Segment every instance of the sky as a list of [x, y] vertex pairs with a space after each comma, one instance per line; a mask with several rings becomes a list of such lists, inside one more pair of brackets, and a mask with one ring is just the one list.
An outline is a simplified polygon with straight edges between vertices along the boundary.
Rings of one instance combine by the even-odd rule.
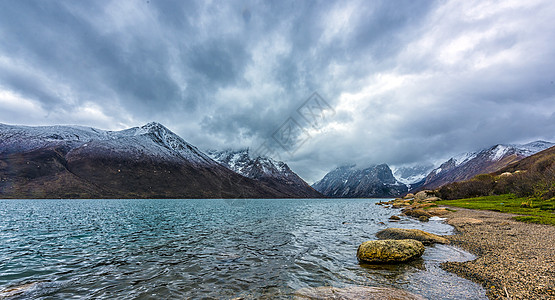
[[382, 163], [398, 166], [436, 162], [462, 152], [475, 150], [501, 143], [521, 143], [541, 139], [555, 142], [555, 1], [507, 1], [221, 1], [118, 0], [112, 1], [26, 1], [0, 1], [0, 123], [31, 125], [76, 124], [111, 130], [140, 126], [152, 121], [159, 122], [201, 149], [250, 148], [282, 160], [308, 182], [314, 182], [337, 166], [354, 163], [360, 166]]

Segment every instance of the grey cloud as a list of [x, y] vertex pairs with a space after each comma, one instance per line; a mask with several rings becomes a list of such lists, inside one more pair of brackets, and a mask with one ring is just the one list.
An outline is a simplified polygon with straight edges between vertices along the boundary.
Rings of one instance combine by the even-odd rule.
[[[271, 138], [272, 133], [289, 117], [299, 118], [296, 109], [316, 90], [338, 111], [324, 130], [312, 132], [312, 138], [292, 156], [281, 154], [294, 170], [311, 182], [341, 163], [369, 163], [412, 164], [499, 143], [520, 142], [540, 138], [554, 141], [555, 82], [555, 46], [550, 42], [555, 37], [553, 4], [546, 0], [528, 8], [506, 8], [493, 11], [463, 11], [472, 5], [451, 1], [295, 1], [241, 2], [165, 1], [77, 1], [0, 1], [0, 92], [7, 91], [36, 102], [47, 115], [29, 116], [12, 106], [10, 121], [20, 115], [18, 123], [47, 124], [59, 122], [61, 114], [69, 116], [67, 122], [116, 128], [158, 121], [174, 129], [190, 142], [204, 148], [255, 147]], [[91, 103], [101, 110], [96, 124], [76, 112]], [[471, 36], [462, 44], [457, 38]]]

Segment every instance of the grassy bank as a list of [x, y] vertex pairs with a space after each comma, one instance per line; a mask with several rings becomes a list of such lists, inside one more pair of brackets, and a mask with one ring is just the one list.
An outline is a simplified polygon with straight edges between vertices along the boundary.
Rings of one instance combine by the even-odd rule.
[[471, 209], [489, 210], [507, 213], [517, 214], [522, 215], [513, 217], [515, 220], [524, 222], [555, 225], [555, 198], [547, 200], [523, 197], [522, 199], [512, 194], [503, 194], [505, 195], [486, 196], [482, 197], [453, 200], [445, 200], [437, 201], [437, 205], [447, 205]]

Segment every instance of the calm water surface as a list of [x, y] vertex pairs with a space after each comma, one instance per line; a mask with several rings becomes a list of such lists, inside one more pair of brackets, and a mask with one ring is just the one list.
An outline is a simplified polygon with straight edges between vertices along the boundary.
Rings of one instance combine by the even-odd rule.
[[[65, 299], [70, 298], [181, 299], [185, 298], [226, 299], [237, 297], [252, 298], [290, 298], [295, 290], [306, 287], [359, 285], [397, 287], [434, 299], [486, 299], [484, 290], [478, 285], [440, 269], [439, 264], [444, 261], [462, 261], [474, 259], [472, 255], [451, 246], [439, 245], [427, 247], [423, 258], [408, 264], [391, 266], [360, 265], [356, 258], [356, 249], [361, 242], [374, 239], [376, 231], [389, 227], [416, 228], [438, 234], [451, 234], [453, 229], [440, 221], [420, 222], [408, 219], [393, 224], [387, 221], [389, 216], [400, 211], [375, 205], [376, 199], [254, 200], [0, 200], [0, 296], [15, 295], [11, 298]], [[7, 292], [15, 286], [21, 289]]]

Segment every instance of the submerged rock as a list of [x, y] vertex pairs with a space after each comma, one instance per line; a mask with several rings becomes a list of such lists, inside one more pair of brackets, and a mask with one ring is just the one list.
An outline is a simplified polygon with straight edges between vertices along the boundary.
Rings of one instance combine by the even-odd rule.
[[395, 215], [393, 215], [389, 217], [389, 220], [394, 221], [399, 221], [400, 219], [400, 217]]
[[368, 241], [361, 244], [357, 250], [357, 257], [361, 262], [374, 263], [399, 263], [408, 261], [420, 257], [423, 253], [425, 249], [424, 245], [418, 241], [413, 239], [391, 240], [386, 240]]
[[293, 299], [301, 300], [301, 299], [324, 300], [331, 299], [348, 300], [360, 299], [383, 300], [395, 299], [418, 300], [426, 299], [420, 296], [400, 289], [385, 287], [350, 286], [342, 288], [323, 286], [324, 287], [308, 288], [304, 288], [296, 291]]
[[396, 240], [413, 239], [421, 242], [425, 245], [430, 245], [436, 243], [445, 244], [449, 244], [449, 240], [440, 236], [416, 229], [387, 228], [378, 232], [376, 235], [379, 239], [391, 239]]
[[39, 284], [39, 282], [33, 282], [31, 283], [24, 284], [17, 286], [16, 286], [2, 290], [0, 290], [0, 299], [2, 299], [17, 296], [21, 296], [21, 294], [26, 293], [37, 288]]

